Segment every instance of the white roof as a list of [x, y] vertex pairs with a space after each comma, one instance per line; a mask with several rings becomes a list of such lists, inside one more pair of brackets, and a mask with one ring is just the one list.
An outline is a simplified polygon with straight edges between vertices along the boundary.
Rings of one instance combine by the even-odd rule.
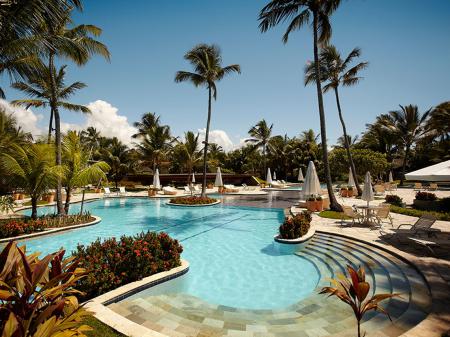
[[432, 181], [437, 182], [450, 181], [450, 160], [443, 162], [420, 169], [406, 174], [406, 179], [409, 180]]

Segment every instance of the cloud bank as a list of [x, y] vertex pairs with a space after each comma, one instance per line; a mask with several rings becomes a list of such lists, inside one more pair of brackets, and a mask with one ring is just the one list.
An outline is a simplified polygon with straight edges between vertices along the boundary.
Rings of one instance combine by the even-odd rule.
[[29, 132], [34, 136], [38, 136], [43, 134], [43, 130], [38, 126], [39, 121], [43, 119], [43, 114], [36, 114], [30, 109], [25, 109], [19, 106], [13, 105], [6, 101], [7, 100], [0, 99], [0, 108], [4, 109], [7, 114], [13, 115], [16, 119], [18, 124], [25, 132]]

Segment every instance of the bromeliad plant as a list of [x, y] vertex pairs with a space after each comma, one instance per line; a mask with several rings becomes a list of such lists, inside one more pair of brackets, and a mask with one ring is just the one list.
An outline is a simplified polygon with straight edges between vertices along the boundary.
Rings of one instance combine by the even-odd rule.
[[18, 247], [15, 242], [10, 242], [0, 254], [0, 331], [2, 337], [58, 337], [85, 336], [84, 332], [92, 329], [88, 326], [82, 324], [83, 319], [89, 314], [79, 306], [76, 295], [81, 293], [73, 287], [85, 274], [85, 270], [78, 267], [78, 262], [73, 257], [63, 260], [64, 250], [48, 255], [41, 259], [38, 258], [39, 253], [27, 255], [25, 247]]
[[329, 296], [337, 296], [342, 301], [350, 306], [351, 306], [357, 321], [358, 337], [361, 337], [361, 331], [360, 327], [363, 316], [369, 311], [374, 310], [384, 313], [391, 319], [389, 313], [382, 307], [378, 304], [383, 300], [398, 296], [400, 295], [395, 293], [389, 294], [376, 294], [366, 300], [370, 290], [370, 284], [365, 279], [365, 271], [363, 267], [361, 267], [357, 270], [350, 266], [347, 266], [347, 270], [350, 276], [349, 280], [342, 274], [338, 274], [338, 280], [332, 279], [331, 282], [337, 287], [323, 287], [319, 293], [322, 294], [329, 294]]

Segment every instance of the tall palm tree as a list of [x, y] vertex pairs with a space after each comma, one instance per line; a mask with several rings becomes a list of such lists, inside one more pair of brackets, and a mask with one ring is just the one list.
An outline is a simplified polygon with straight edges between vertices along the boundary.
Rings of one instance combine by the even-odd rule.
[[151, 129], [159, 125], [160, 125], [160, 116], [158, 116], [154, 113], [149, 112], [144, 114], [139, 122], [135, 122], [134, 125], [138, 130], [138, 132], [131, 137], [135, 138], [144, 137], [148, 132]]
[[[350, 166], [359, 196], [362, 194], [362, 190], [358, 182], [358, 178], [350, 149], [350, 145], [348, 141], [348, 136], [341, 108], [339, 96], [339, 86], [351, 86], [356, 84], [362, 79], [359, 75], [359, 72], [368, 66], [368, 62], [362, 62], [349, 68], [353, 60], [361, 55], [361, 50], [358, 48], [354, 48], [347, 57], [343, 60], [336, 47], [332, 45], [328, 45], [321, 49], [319, 60], [319, 65], [322, 77], [320, 80], [325, 83], [323, 88], [324, 94], [330, 90], [334, 91], [338, 113], [343, 132], [344, 147], [346, 150]], [[316, 64], [313, 62], [305, 67], [305, 85], [316, 82]]]
[[429, 125], [429, 129], [434, 129], [437, 135], [442, 137], [442, 140], [446, 139], [450, 139], [450, 101], [448, 101], [440, 104], [433, 108], [430, 114]]
[[199, 44], [186, 53], [184, 58], [191, 63], [195, 72], [181, 71], [176, 72], [175, 82], [184, 82], [188, 81], [194, 84], [195, 87], [202, 86], [208, 88], [208, 111], [204, 144], [203, 163], [203, 171], [202, 194], [203, 198], [206, 194], [206, 182], [207, 160], [208, 147], [211, 116], [211, 110], [212, 98], [217, 99], [217, 93], [216, 82], [221, 80], [226, 75], [235, 72], [240, 74], [240, 66], [237, 64], [222, 67], [222, 62], [221, 53], [219, 47], [214, 45]]
[[148, 129], [145, 135], [141, 135], [141, 142], [137, 145], [137, 149], [140, 154], [142, 158], [144, 163], [150, 163], [154, 172], [158, 167], [163, 159], [167, 156], [173, 145], [175, 139], [171, 135], [170, 131], [170, 127], [166, 125], [159, 125], [149, 129]]
[[92, 155], [96, 153], [99, 149], [100, 145], [100, 141], [101, 135], [99, 131], [95, 128], [91, 126], [86, 129], [87, 130], [82, 130], [80, 136], [81, 141], [88, 149], [89, 147], [89, 161], [92, 157]]
[[400, 182], [400, 186], [402, 186], [405, 178], [406, 168], [411, 148], [418, 140], [428, 132], [427, 122], [431, 109], [421, 114], [417, 106], [415, 105], [410, 105], [404, 106], [400, 105], [400, 110], [391, 111], [387, 114], [381, 116], [381, 122], [397, 139], [403, 151], [403, 155], [402, 174]]
[[107, 178], [105, 173], [110, 169], [109, 165], [103, 161], [97, 161], [91, 164], [89, 163], [90, 151], [84, 147], [81, 141], [80, 136], [76, 131], [69, 131], [63, 140], [63, 160], [64, 174], [63, 181], [66, 192], [66, 197], [64, 209], [66, 214], [68, 214], [70, 205], [71, 195], [74, 188], [84, 186], [91, 183], [97, 183], [101, 180], [106, 180]]
[[50, 189], [55, 187], [63, 172], [60, 166], [55, 165], [55, 153], [53, 146], [45, 144], [28, 144], [21, 147], [17, 145], [13, 145], [14, 151], [14, 156], [3, 152], [0, 157], [0, 166], [3, 172], [14, 179], [17, 185], [22, 187], [31, 197], [32, 212], [31, 217], [37, 219], [37, 203], [40, 197]]
[[109, 165], [110, 169], [108, 174], [109, 178], [113, 180], [117, 189], [120, 180], [131, 170], [131, 166], [129, 152], [128, 147], [120, 141], [115, 137], [112, 137], [114, 138], [108, 140], [104, 139], [106, 147], [101, 147], [100, 150], [101, 158]]
[[187, 180], [188, 185], [191, 183], [192, 175], [195, 164], [201, 160], [201, 152], [199, 138], [199, 133], [195, 134], [191, 131], [187, 131], [189, 132], [185, 132], [184, 141], [179, 143], [181, 147], [183, 155], [183, 160], [186, 166], [188, 174], [188, 182]]
[[261, 148], [263, 153], [263, 169], [262, 176], [266, 175], [267, 167], [267, 160], [266, 156], [267, 152], [267, 147], [271, 138], [272, 138], [272, 134], [273, 124], [269, 126], [266, 121], [262, 119], [248, 131], [249, 135], [253, 138], [246, 139], [245, 142], [249, 142], [254, 144], [255, 148]]
[[322, 88], [320, 78], [321, 78], [319, 66], [319, 45], [326, 45], [330, 39], [332, 30], [329, 18], [340, 4], [340, 0], [271, 0], [261, 11], [259, 17], [260, 22], [259, 26], [261, 31], [264, 32], [284, 21], [291, 20], [283, 37], [283, 42], [287, 43], [290, 33], [301, 28], [306, 25], [312, 20], [314, 60], [316, 67], [315, 72], [317, 76], [316, 84], [320, 122], [324, 170], [330, 203], [330, 209], [338, 211], [342, 211], [342, 207], [339, 205], [333, 192], [328, 156], [325, 115], [323, 103]]

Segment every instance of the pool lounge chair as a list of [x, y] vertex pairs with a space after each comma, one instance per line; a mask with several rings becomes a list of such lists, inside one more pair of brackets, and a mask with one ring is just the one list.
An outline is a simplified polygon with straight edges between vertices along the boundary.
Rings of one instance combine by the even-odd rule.
[[243, 190], [249, 190], [249, 186], [247, 184], [244, 183], [242, 184]]
[[170, 186], [166, 186], [165, 188], [164, 186], [162, 190], [164, 195], [176, 195], [177, 193], [177, 189], [174, 188]]
[[118, 195], [122, 196], [126, 196], [127, 194], [125, 187], [121, 186], [123, 187], [119, 187], [119, 190]]
[[239, 192], [239, 189], [235, 186], [231, 184], [224, 184], [225, 192], [226, 193], [235, 193]]
[[109, 187], [104, 187], [104, 197], [109, 197], [111, 196], [111, 192]]
[[[440, 230], [435, 228], [431, 228], [436, 221], [437, 220], [434, 216], [430, 215], [423, 215], [413, 224], [400, 224], [389, 237], [396, 237], [399, 241], [403, 237], [416, 237], [426, 233], [428, 237], [436, 236], [436, 234], [441, 232]], [[404, 227], [409, 226], [409, 229]], [[386, 234], [388, 233], [383, 233], [381, 230], [382, 234]]]
[[273, 181], [271, 184], [272, 187], [275, 188], [285, 188], [286, 186], [282, 183], [279, 181]]
[[252, 175], [252, 179], [262, 188], [262, 187], [266, 187], [268, 186], [267, 182], [257, 177], [253, 176]]

